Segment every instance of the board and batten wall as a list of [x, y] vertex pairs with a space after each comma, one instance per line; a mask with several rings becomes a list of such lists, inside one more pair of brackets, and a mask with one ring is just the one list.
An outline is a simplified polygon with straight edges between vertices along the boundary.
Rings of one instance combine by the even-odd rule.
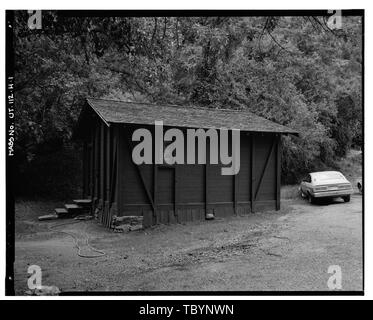
[[[143, 215], [145, 227], [160, 223], [178, 223], [205, 219], [206, 213], [212, 213], [217, 217], [248, 214], [255, 211], [280, 209], [281, 143], [281, 135], [272, 133], [257, 133], [241, 132], [240, 141], [240, 172], [236, 175], [221, 175], [221, 164], [195, 164], [157, 165], [151, 164], [135, 165], [132, 160], [132, 149], [137, 142], [132, 142], [132, 132], [139, 127], [144, 127], [153, 132], [154, 127], [116, 124], [109, 127], [99, 119], [84, 143], [83, 165], [84, 177], [83, 186], [84, 196], [94, 200], [94, 206], [101, 222], [106, 226], [110, 226], [113, 215]], [[186, 128], [179, 128], [185, 132]]]

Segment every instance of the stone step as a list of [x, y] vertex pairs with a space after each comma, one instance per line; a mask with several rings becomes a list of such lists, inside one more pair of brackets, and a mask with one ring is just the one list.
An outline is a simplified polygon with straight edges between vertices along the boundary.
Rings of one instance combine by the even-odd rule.
[[92, 204], [92, 200], [90, 199], [77, 199], [73, 200], [73, 201], [75, 205], [76, 204], [85, 208], [87, 207], [90, 208]]
[[81, 212], [83, 208], [80, 206], [76, 204], [65, 204], [65, 207], [69, 213], [77, 213]]
[[68, 210], [64, 208], [55, 208], [55, 212], [58, 217], [65, 216], [69, 214]]
[[40, 221], [50, 220], [54, 220], [58, 219], [58, 215], [56, 214], [49, 214], [51, 215], [47, 215], [39, 216], [38, 219]]

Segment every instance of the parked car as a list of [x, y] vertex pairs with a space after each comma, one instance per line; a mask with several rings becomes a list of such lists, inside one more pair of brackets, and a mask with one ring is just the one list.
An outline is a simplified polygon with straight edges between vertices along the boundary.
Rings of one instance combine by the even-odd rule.
[[346, 202], [350, 202], [350, 195], [354, 192], [351, 183], [345, 178], [343, 174], [337, 171], [323, 171], [321, 172], [317, 172], [309, 173], [302, 181], [299, 188], [302, 198], [308, 198], [309, 203], [314, 203], [316, 198], [333, 198], [340, 197]]

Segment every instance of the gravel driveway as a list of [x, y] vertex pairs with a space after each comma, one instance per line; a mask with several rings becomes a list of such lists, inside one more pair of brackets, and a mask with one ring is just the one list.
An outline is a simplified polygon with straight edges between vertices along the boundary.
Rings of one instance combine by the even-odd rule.
[[27, 289], [27, 267], [34, 264], [42, 267], [43, 285], [55, 285], [63, 291], [157, 291], [161, 290], [224, 291], [260, 291], [265, 290], [278, 291], [309, 290], [328, 291], [328, 266], [339, 265], [342, 272], [342, 290], [362, 290], [362, 196], [353, 195], [349, 204], [337, 200], [330, 203], [311, 205], [299, 199], [282, 201], [282, 211], [252, 214], [248, 216], [181, 225], [159, 226], [142, 231], [119, 234], [104, 229], [92, 221], [63, 226], [57, 229], [74, 234], [82, 252], [89, 254], [91, 250], [85, 245], [88, 235], [90, 245], [104, 251], [107, 255], [96, 258], [82, 258], [77, 255], [72, 236], [50, 230], [49, 226], [57, 222], [37, 222], [36, 217], [21, 222], [28, 225], [24, 232], [16, 234], [15, 288], [17, 294], [24, 294]]

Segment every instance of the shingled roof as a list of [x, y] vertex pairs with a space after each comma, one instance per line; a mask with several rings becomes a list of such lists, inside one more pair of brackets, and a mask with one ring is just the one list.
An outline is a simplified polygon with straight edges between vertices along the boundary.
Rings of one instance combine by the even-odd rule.
[[156, 120], [161, 120], [165, 126], [200, 128], [217, 128], [240, 129], [241, 131], [256, 132], [262, 132], [285, 133], [298, 135], [297, 131], [271, 121], [245, 110], [240, 111], [228, 109], [221, 109], [201, 108], [190, 106], [181, 106], [144, 103], [139, 103], [120, 101], [102, 99], [88, 98], [87, 100], [88, 104], [101, 118], [107, 125], [118, 123], [140, 124], [153, 125]]

